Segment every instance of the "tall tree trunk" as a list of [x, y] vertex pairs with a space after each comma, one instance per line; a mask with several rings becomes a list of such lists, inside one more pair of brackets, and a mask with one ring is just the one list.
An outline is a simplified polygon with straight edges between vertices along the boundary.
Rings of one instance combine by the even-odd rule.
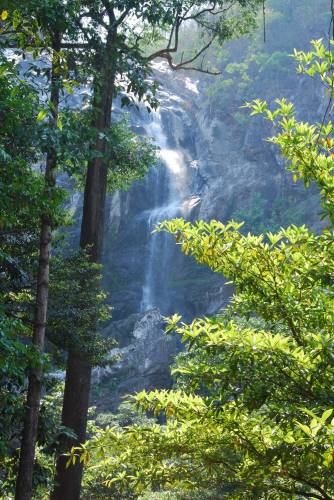
[[[86, 433], [87, 416], [89, 401], [91, 374], [91, 365], [88, 360], [76, 353], [70, 351], [68, 357], [66, 371], [65, 387], [62, 414], [62, 424], [67, 427], [72, 429], [78, 438], [77, 440], [68, 438], [62, 442], [62, 447], [68, 449], [85, 441]], [[77, 462], [75, 465], [66, 468], [67, 457], [62, 455], [58, 458], [57, 465], [56, 485], [51, 496], [52, 500], [70, 500], [79, 499], [80, 495], [82, 474], [82, 464]]]
[[[68, 355], [62, 417], [62, 423], [75, 432], [77, 439], [66, 439], [67, 450], [85, 441], [92, 366], [90, 360], [82, 356], [79, 345], [77, 349], [71, 350]], [[87, 248], [92, 262], [101, 262], [103, 241], [105, 203], [107, 188], [107, 166], [102, 157], [96, 157], [89, 163], [87, 171], [84, 196], [83, 215], [81, 228], [80, 247]], [[111, 52], [109, 44], [101, 61], [99, 73], [94, 82], [94, 99], [93, 103], [94, 115], [92, 126], [99, 132], [103, 132], [111, 126], [112, 101], [114, 85], [114, 66], [112, 59], [108, 62], [107, 57]], [[74, 466], [66, 467], [66, 456], [60, 456], [57, 462], [57, 470], [54, 490], [51, 497], [54, 500], [79, 500], [80, 494], [83, 465], [78, 463]], [[106, 152], [107, 144], [101, 135], [93, 146], [93, 149], [102, 155]]]
[[[41, 395], [41, 386], [42, 371], [39, 367], [31, 370], [29, 375], [26, 408], [20, 453], [19, 469], [16, 483], [15, 500], [29, 500], [32, 496], [32, 484], [38, 424], [39, 411]], [[49, 215], [43, 215], [41, 224], [38, 271], [37, 272], [37, 284], [34, 326], [32, 343], [41, 355], [44, 351], [45, 331], [47, 316], [49, 281], [49, 265], [51, 238], [51, 223]], [[57, 128], [59, 100], [59, 78], [53, 64], [52, 70], [50, 96], [52, 107], [51, 127]], [[47, 153], [45, 176], [46, 189], [55, 185], [54, 171], [57, 161], [56, 151], [52, 148]], [[52, 49], [56, 52], [60, 51], [61, 33], [55, 33]]]

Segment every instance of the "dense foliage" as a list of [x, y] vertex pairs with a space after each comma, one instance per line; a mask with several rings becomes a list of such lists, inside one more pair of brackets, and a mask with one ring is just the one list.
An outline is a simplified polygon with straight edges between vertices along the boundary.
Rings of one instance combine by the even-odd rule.
[[[250, 99], [263, 75], [288, 74], [291, 67], [283, 50], [260, 51], [258, 37], [235, 63], [225, 64], [227, 53], [220, 43], [248, 33], [255, 25], [256, 10], [263, 0], [179, 1], [134, 1], [20, 0], [1, 3], [0, 17], [0, 378], [0, 491], [10, 498], [14, 493], [25, 408], [28, 377], [38, 379], [38, 390], [33, 398], [35, 434], [28, 443], [35, 452], [23, 470], [22, 490], [32, 481], [35, 498], [44, 498], [56, 486], [54, 498], [76, 481], [76, 497], [80, 495], [81, 463], [87, 465], [83, 498], [314, 498], [326, 500], [334, 498], [333, 316], [334, 128], [328, 117], [333, 97], [333, 52], [320, 40], [313, 41], [311, 52], [294, 51], [299, 73], [320, 78], [330, 101], [322, 122], [313, 124], [300, 120], [294, 106], [280, 96], [272, 105], [255, 98], [245, 105], [253, 115], [263, 115], [275, 132], [269, 140], [285, 158], [294, 183], [301, 181], [320, 195], [324, 221], [321, 233], [296, 224], [276, 231], [278, 220], [272, 220], [273, 231], [259, 236], [246, 233], [239, 222], [186, 222], [181, 219], [163, 222], [157, 230], [170, 232], [185, 254], [228, 278], [236, 290], [228, 307], [216, 318], [197, 318], [188, 325], [177, 314], [168, 320], [167, 333], [175, 330], [186, 346], [174, 365], [175, 389], [139, 393], [131, 398], [132, 406], [122, 406], [118, 415], [103, 415], [89, 422], [90, 440], [66, 453], [71, 445], [84, 441], [92, 366], [113, 363], [109, 353], [115, 342], [101, 336], [101, 325], [111, 314], [101, 287], [102, 271], [103, 215], [106, 191], [128, 188], [134, 180], [143, 178], [155, 160], [155, 146], [131, 131], [127, 117], [111, 121], [112, 100], [118, 97], [123, 108], [141, 100], [148, 109], [158, 106], [152, 61], [162, 59], [173, 69], [196, 70], [208, 76], [223, 70], [224, 76], [214, 85], [207, 85], [205, 97], [212, 107], [218, 100], [214, 115], [234, 105], [240, 93]], [[37, 237], [68, 226], [71, 220], [65, 209], [66, 191], [55, 186], [54, 172], [80, 190], [85, 184], [81, 249], [52, 248], [49, 283], [49, 240]], [[257, 193], [252, 194], [249, 220], [261, 222], [266, 209]], [[47, 286], [43, 306], [47, 313], [47, 323], [33, 319], [40, 287]], [[291, 4], [273, 0], [269, 23], [290, 11]], [[307, 23], [314, 7], [299, 1], [293, 15]], [[32, 344], [33, 332], [46, 326], [47, 354], [43, 353], [44, 341]], [[233, 127], [242, 128], [249, 122], [239, 109], [232, 112]], [[87, 84], [92, 88], [85, 101], [70, 99]], [[65, 385], [57, 383], [58, 370], [68, 366]], [[40, 281], [37, 270], [44, 265], [47, 269]], [[320, 1], [318, 15], [329, 14]]]
[[[42, 205], [46, 206], [49, 202], [45, 199], [43, 179], [40, 174], [32, 168], [32, 162], [36, 161], [38, 153], [37, 141], [38, 129], [36, 118], [37, 95], [30, 86], [19, 79], [14, 66], [3, 59], [0, 62], [0, 80], [1, 118], [2, 128], [0, 152], [1, 156], [0, 171], [1, 196], [0, 201], [1, 224], [0, 277], [0, 295], [1, 299], [0, 320], [1, 349], [0, 353], [1, 377], [0, 397], [1, 401], [1, 460], [6, 456], [13, 440], [21, 430], [15, 423], [17, 408], [22, 405], [22, 392], [27, 366], [40, 362], [38, 354], [26, 343], [21, 343], [20, 339], [31, 335], [24, 305], [27, 299], [27, 287], [28, 275], [31, 269], [36, 244], [37, 232]], [[15, 211], [12, 207], [15, 199]]]
[[[333, 176], [333, 124], [325, 117], [323, 123], [314, 125], [297, 121], [292, 104], [280, 99], [272, 109], [267, 103], [256, 100], [247, 105], [254, 114], [262, 114], [276, 126], [276, 134], [271, 140], [279, 147], [295, 180], [302, 179], [307, 187], [312, 180], [319, 186], [328, 228], [316, 235], [305, 227], [290, 226], [277, 232], [259, 236], [240, 233], [241, 224], [232, 221], [226, 225], [217, 221], [192, 223], [179, 219], [162, 223], [159, 228], [173, 234], [182, 251], [230, 279], [235, 284], [235, 293], [229, 306], [219, 317], [195, 319], [191, 324], [181, 323], [177, 315], [169, 320], [168, 331], [175, 330], [186, 344], [186, 351], [180, 355], [173, 370], [176, 380], [176, 389], [169, 391], [140, 392], [132, 398], [138, 409], [165, 415], [166, 425], [134, 425], [123, 430], [108, 428], [86, 443], [81, 449], [73, 450], [69, 462], [79, 459], [93, 462], [106, 486], [117, 488], [121, 498], [137, 497], [144, 491], [168, 490], [178, 498], [187, 498], [187, 491], [196, 492], [206, 498], [306, 498], [329, 499], [334, 495], [333, 470], [333, 322]], [[315, 41], [311, 53], [296, 52], [295, 57], [300, 64], [299, 71], [314, 76], [318, 74], [332, 92], [332, 54], [321, 42]]]

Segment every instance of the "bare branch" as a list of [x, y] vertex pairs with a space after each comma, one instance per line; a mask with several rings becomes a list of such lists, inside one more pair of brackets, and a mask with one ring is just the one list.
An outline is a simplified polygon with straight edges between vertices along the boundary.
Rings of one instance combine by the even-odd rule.
[[191, 70], [212, 75], [218, 75], [222, 73], [220, 71], [205, 69], [202, 68], [203, 63], [204, 59], [204, 55], [200, 67], [194, 66], [188, 66], [197, 60], [212, 44], [216, 36], [213, 36], [206, 45], [205, 45], [191, 58], [185, 61], [181, 62], [177, 64], [174, 64], [171, 57], [166, 58], [170, 67], [174, 70], [181, 70], [179, 69], [187, 70]]
[[[212, 5], [192, 14], [189, 14], [194, 6], [194, 3], [189, 7], [185, 13], [181, 16], [178, 12], [170, 32], [168, 42], [166, 47], [155, 52], [149, 55], [146, 59], [148, 62], [158, 58], [161, 58], [166, 60], [171, 69], [176, 70], [184, 69], [185, 70], [191, 70], [213, 75], [217, 75], [221, 74], [219, 71], [207, 69], [209, 68], [203, 69], [204, 55], [200, 67], [192, 65], [212, 44], [217, 35], [217, 32], [213, 26], [207, 25], [203, 27], [211, 31], [211, 38], [195, 55], [187, 60], [183, 61], [183, 53], [180, 63], [175, 63], [173, 60], [172, 54], [177, 52], [179, 45], [179, 33], [182, 23], [193, 19], [198, 24], [203, 25], [199, 18], [205, 14], [216, 15], [221, 14], [230, 9], [236, 2], [232, 2], [230, 5], [223, 9], [216, 10], [217, 6], [217, 2], [216, 0], [210, 3]], [[174, 43], [172, 47], [173, 37], [174, 39]]]
[[170, 33], [169, 39], [168, 42], [167, 49], [170, 49], [174, 33], [174, 31], [175, 31], [178, 20], [178, 16], [176, 16], [176, 17], [171, 30]]
[[181, 66], [177, 67], [174, 67], [171, 69], [176, 70], [189, 70], [193, 71], [210, 75], [214, 76], [218, 76], [221, 75], [221, 72], [217, 70], [218, 71], [213, 70], [205, 69], [194, 66], [185, 67]]
[[199, 58], [212, 44], [215, 38], [215, 36], [213, 36], [206, 45], [205, 45], [191, 58], [183, 62], [176, 65], [174, 69], [179, 69], [183, 66], [190, 64]]
[[166, 56], [171, 53], [173, 53], [177, 52], [178, 48], [179, 38], [179, 31], [182, 21], [182, 19], [177, 16], [172, 30], [173, 31], [175, 32], [174, 37], [174, 47], [170, 47], [171, 41], [171, 36], [166, 48], [156, 51], [146, 58], [148, 62], [149, 61], [153, 60], [160, 57], [163, 58], [167, 58]]
[[180, 70], [189, 70], [207, 74], [217, 76], [221, 74], [221, 72], [213, 70], [205, 69], [201, 67], [193, 66], [186, 66], [184, 65], [189, 63], [189, 61], [182, 62], [178, 64], [174, 64], [172, 58], [173, 57], [169, 54], [165, 54], [164, 56], [158, 56], [166, 60], [170, 68], [175, 71]]

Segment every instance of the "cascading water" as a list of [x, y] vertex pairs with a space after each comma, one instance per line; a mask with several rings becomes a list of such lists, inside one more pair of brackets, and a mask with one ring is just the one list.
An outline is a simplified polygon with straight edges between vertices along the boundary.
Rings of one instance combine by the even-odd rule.
[[[154, 193], [154, 206], [144, 214], [147, 222], [147, 229], [151, 234], [158, 222], [184, 215], [183, 206], [183, 201], [186, 195], [187, 179], [187, 169], [185, 159], [181, 151], [170, 148], [168, 144], [167, 136], [164, 131], [160, 113], [154, 112], [151, 123], [146, 128], [147, 134], [153, 138], [158, 146], [161, 165], [151, 170], [149, 181]], [[142, 312], [157, 307], [163, 312], [168, 311], [168, 279], [169, 269], [175, 249], [173, 244], [165, 233], [154, 233], [150, 235], [141, 303], [140, 308]]]
[[[189, 285], [196, 281], [198, 273], [192, 260], [183, 256], [168, 233], [152, 233], [156, 224], [166, 219], [181, 217], [193, 220], [198, 216], [200, 209], [200, 195], [203, 183], [198, 163], [197, 136], [197, 126], [194, 103], [197, 98], [194, 85], [189, 89], [188, 79], [178, 79], [166, 69], [157, 67], [157, 76], [165, 90], [159, 90], [158, 97], [160, 104], [159, 111], [148, 114], [145, 107], [132, 108], [129, 114], [131, 126], [135, 133], [151, 137], [159, 148], [160, 166], [151, 168], [145, 179], [134, 183], [128, 191], [120, 191], [108, 199], [106, 213], [106, 229], [104, 255], [104, 286], [111, 289], [110, 299], [113, 306], [113, 321], [121, 320], [134, 314], [158, 307], [163, 315], [173, 314], [177, 311], [185, 317], [192, 317], [194, 309], [194, 301], [202, 303], [202, 299], [198, 299], [200, 292], [193, 298], [193, 292]], [[123, 110], [115, 108], [114, 112], [121, 114]]]

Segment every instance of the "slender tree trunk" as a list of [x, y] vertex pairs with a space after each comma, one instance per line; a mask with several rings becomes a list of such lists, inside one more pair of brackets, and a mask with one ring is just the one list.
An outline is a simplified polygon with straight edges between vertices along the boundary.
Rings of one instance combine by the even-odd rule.
[[[86, 440], [87, 409], [88, 410], [92, 366], [90, 360], [80, 355], [80, 345], [77, 349], [69, 352], [67, 363], [62, 419], [62, 423], [75, 432], [77, 439], [66, 439], [67, 449], [82, 443]], [[83, 215], [81, 228], [80, 247], [88, 249], [90, 257], [92, 262], [101, 262], [103, 241], [105, 203], [107, 188], [107, 166], [102, 157], [97, 157], [88, 164], [84, 196]], [[107, 45], [98, 76], [95, 80], [94, 87], [94, 100], [93, 104], [94, 116], [92, 126], [99, 132], [103, 132], [111, 126], [112, 101], [114, 84], [114, 65], [112, 61], [108, 62], [106, 56], [112, 52]], [[80, 495], [83, 464], [77, 464], [66, 469], [66, 457], [60, 456], [57, 462], [57, 470], [54, 490], [51, 496], [52, 500], [79, 500]], [[92, 148], [103, 155], [106, 151], [107, 144], [101, 135]]]
[[[29, 500], [32, 496], [32, 484], [38, 424], [39, 411], [41, 395], [41, 388], [42, 370], [40, 368], [31, 370], [29, 375], [25, 417], [21, 444], [19, 468], [16, 484], [15, 500]], [[41, 355], [44, 352], [45, 330], [47, 315], [49, 282], [49, 266], [51, 235], [51, 222], [49, 216], [45, 214], [42, 218], [40, 237], [39, 262], [37, 276], [37, 284], [34, 326], [32, 343]], [[57, 121], [59, 101], [59, 78], [55, 72], [55, 67], [53, 66], [52, 71], [50, 100], [53, 108], [52, 112], [51, 127], [57, 127]], [[54, 169], [56, 165], [57, 159], [56, 150], [50, 149], [47, 155], [45, 174], [45, 179], [46, 189], [55, 185]], [[54, 36], [53, 50], [58, 52], [60, 48], [61, 36], [59, 32]]]

